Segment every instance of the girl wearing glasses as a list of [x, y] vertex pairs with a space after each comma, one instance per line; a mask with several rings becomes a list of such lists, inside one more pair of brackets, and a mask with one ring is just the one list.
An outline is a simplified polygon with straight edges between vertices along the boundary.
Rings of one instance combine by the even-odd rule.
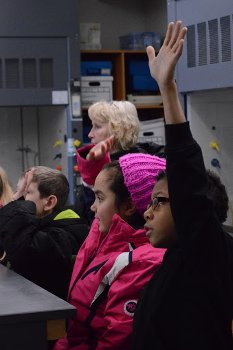
[[166, 125], [166, 145], [165, 149], [167, 162], [166, 177], [160, 178], [157, 182], [152, 193], [152, 204], [145, 213], [147, 233], [153, 246], [168, 247], [160, 268], [154, 275], [144, 290], [135, 312], [133, 344], [133, 350], [169, 350], [173, 349], [186, 350], [209, 349], [207, 350], [220, 349], [229, 350], [233, 348], [231, 325], [233, 315], [232, 238], [224, 232], [221, 223], [222, 218], [217, 211], [214, 202], [217, 198], [215, 189], [219, 185], [212, 183], [213, 192], [209, 190], [208, 177], [204, 164], [202, 153], [199, 146], [193, 138], [187, 121], [180, 105], [174, 74], [175, 67], [182, 52], [185, 36], [187, 29], [179, 22], [169, 24], [164, 42], [157, 57], [152, 47], [147, 48], [151, 74], [158, 82], [164, 105]]

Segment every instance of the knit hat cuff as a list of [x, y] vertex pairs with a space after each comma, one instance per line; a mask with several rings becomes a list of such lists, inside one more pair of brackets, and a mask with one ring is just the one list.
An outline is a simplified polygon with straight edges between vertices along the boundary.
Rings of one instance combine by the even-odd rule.
[[165, 171], [166, 167], [166, 160], [158, 157], [147, 154], [139, 153], [129, 154], [123, 156], [119, 158], [120, 167], [121, 167], [124, 178], [124, 182], [129, 192], [137, 210], [142, 216], [150, 202], [150, 201], [153, 188], [156, 182], [156, 178], [161, 171]]

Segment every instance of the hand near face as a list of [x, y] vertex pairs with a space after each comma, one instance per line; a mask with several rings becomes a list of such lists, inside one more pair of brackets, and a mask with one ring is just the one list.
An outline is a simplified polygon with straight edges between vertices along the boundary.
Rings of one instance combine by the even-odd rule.
[[88, 160], [98, 160], [103, 158], [111, 149], [113, 145], [114, 141], [114, 136], [112, 135], [105, 140], [100, 142], [93, 147], [88, 154], [86, 158]]
[[32, 180], [35, 169], [36, 168], [30, 168], [32, 169], [28, 171], [25, 175], [26, 186], [25, 187], [25, 192], [27, 192], [29, 186]]
[[16, 200], [26, 195], [28, 188], [32, 180], [34, 171], [35, 171], [35, 168], [31, 168], [30, 170], [26, 172], [26, 173], [23, 177], [19, 179], [17, 186], [17, 191], [14, 193], [13, 198], [15, 200]]

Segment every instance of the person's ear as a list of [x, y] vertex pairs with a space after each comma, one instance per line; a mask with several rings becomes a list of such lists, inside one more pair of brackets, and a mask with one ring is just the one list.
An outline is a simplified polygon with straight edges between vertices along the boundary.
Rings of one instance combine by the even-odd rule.
[[133, 202], [131, 198], [128, 198], [128, 199], [125, 204], [124, 207], [124, 214], [126, 217], [130, 217], [131, 216], [136, 212], [136, 208], [134, 203]]
[[44, 211], [47, 212], [52, 212], [57, 203], [57, 197], [55, 195], [51, 195], [47, 197], [46, 200], [44, 207]]

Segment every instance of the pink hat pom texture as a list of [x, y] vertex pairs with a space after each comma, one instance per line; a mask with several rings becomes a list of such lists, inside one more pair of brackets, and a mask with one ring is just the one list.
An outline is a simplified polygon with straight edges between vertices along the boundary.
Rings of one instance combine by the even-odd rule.
[[129, 192], [137, 210], [142, 216], [151, 200], [151, 194], [154, 186], [156, 182], [156, 176], [162, 171], [166, 171], [166, 160], [158, 157], [147, 154], [139, 153], [132, 153], [123, 156], [119, 158], [119, 162], [123, 173], [124, 178], [124, 182]]

